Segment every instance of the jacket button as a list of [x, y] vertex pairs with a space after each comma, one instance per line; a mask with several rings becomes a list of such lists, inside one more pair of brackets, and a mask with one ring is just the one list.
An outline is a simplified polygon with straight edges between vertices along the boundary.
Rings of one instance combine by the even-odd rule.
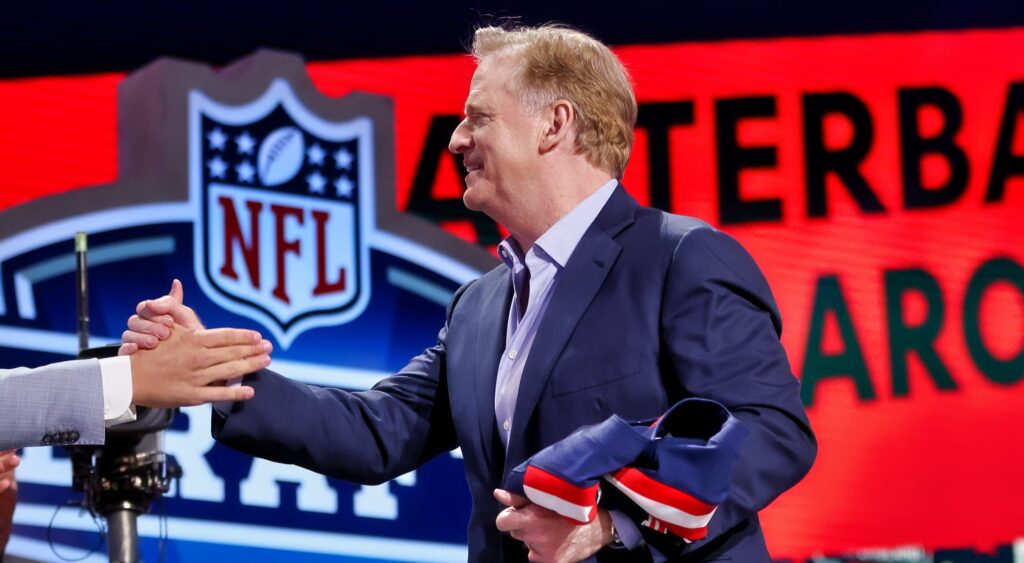
[[70, 437], [70, 442], [76, 442], [80, 439], [80, 435], [79, 432], [75, 431], [71, 431], [70, 434], [69, 439]]

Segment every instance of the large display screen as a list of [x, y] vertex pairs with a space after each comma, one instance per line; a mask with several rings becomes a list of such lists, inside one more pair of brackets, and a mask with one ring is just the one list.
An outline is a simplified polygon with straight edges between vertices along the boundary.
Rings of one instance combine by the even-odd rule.
[[[783, 316], [783, 339], [821, 447], [810, 476], [764, 511], [762, 519], [772, 555], [779, 559], [898, 550], [1007, 553], [1024, 533], [1024, 443], [1017, 430], [1024, 426], [1024, 109], [1024, 30], [1008, 29], [621, 46], [615, 49], [632, 74], [640, 106], [637, 140], [623, 183], [641, 203], [704, 219], [736, 237], [758, 261], [771, 284]], [[331, 98], [361, 90], [390, 97], [394, 103], [395, 202], [397, 210], [432, 220], [460, 238], [491, 248], [507, 233], [491, 221], [461, 207], [462, 169], [447, 149], [449, 136], [459, 121], [474, 63], [467, 55], [308, 63], [307, 71], [316, 88]], [[48, 196], [117, 180], [118, 130], [117, 88], [124, 75], [104, 75], [0, 81], [0, 210], [8, 217]], [[423, 312], [415, 345], [428, 345], [441, 310]], [[458, 544], [458, 533], [440, 530], [434, 539]], [[389, 535], [386, 527], [363, 526], [358, 533]], [[47, 492], [36, 504], [54, 503], [58, 495]], [[30, 495], [34, 476], [23, 475]], [[459, 280], [436, 280], [445, 287]]]

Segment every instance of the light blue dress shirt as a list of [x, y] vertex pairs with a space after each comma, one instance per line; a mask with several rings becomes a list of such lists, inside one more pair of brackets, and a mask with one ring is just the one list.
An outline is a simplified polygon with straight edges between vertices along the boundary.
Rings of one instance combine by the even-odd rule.
[[[517, 242], [510, 236], [499, 244], [498, 254], [509, 269], [513, 284], [514, 294], [508, 317], [506, 336], [506, 347], [499, 361], [494, 405], [499, 434], [507, 450], [520, 381], [526, 361], [545, 312], [557, 286], [560, 275], [582, 237], [610, 198], [617, 184], [617, 180], [610, 180], [581, 202], [566, 215], [551, 227], [524, 253]], [[519, 308], [527, 277], [529, 281], [528, 301], [524, 311]]]
[[[523, 370], [545, 312], [558, 284], [559, 278], [577, 245], [612, 195], [619, 182], [613, 178], [596, 190], [551, 227], [524, 253], [516, 240], [509, 236], [500, 243], [498, 249], [499, 257], [509, 269], [513, 284], [514, 293], [508, 317], [506, 336], [506, 347], [499, 361], [494, 406], [500, 436], [507, 451], [512, 426], [515, 422], [513, 417]], [[610, 511], [616, 529], [625, 546], [631, 549], [639, 545], [642, 540], [639, 530], [625, 515], [615, 511]], [[525, 310], [521, 310], [521, 298], [526, 292], [527, 301]], [[527, 282], [530, 288], [525, 291]]]

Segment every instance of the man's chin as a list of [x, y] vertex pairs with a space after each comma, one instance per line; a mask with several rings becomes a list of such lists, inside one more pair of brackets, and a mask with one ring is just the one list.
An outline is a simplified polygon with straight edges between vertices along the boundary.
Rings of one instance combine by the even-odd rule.
[[467, 188], [463, 195], [463, 203], [466, 208], [473, 211], [483, 211], [482, 206], [482, 201], [477, 197], [478, 195], [473, 188]]

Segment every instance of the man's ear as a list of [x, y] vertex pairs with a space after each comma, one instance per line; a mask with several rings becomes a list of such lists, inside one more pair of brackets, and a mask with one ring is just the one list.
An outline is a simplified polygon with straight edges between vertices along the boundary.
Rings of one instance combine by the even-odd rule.
[[545, 128], [541, 136], [539, 149], [543, 153], [551, 151], [569, 139], [574, 128], [576, 116], [574, 107], [568, 100], [558, 99], [545, 109]]

